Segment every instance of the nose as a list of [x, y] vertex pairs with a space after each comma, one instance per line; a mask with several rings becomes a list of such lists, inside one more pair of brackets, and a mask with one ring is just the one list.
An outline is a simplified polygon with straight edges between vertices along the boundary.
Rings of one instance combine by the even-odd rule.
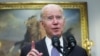
[[56, 25], [58, 24], [58, 21], [55, 17], [53, 20], [53, 24]]

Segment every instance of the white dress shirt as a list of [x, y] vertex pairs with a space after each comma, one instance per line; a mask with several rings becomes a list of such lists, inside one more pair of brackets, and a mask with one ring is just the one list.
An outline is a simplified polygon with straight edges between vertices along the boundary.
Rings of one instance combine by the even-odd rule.
[[[51, 52], [52, 48], [53, 48], [51, 39], [47, 36], [46, 36], [45, 40], [46, 44], [49, 54], [49, 56], [51, 56]], [[63, 46], [63, 39], [61, 35], [60, 40], [60, 45]], [[61, 52], [60, 55], [61, 56], [62, 56]], [[63, 50], [63, 49], [62, 48], [62, 50]]]

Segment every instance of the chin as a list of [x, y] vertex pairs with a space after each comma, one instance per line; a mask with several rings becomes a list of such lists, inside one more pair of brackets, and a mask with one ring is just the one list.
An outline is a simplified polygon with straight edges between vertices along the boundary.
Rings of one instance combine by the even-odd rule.
[[52, 35], [61, 36], [61, 33], [56, 33]]

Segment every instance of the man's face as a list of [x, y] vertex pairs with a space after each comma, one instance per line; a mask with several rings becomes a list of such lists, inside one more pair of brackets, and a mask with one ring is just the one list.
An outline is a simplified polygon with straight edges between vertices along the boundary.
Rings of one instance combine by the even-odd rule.
[[45, 29], [47, 35], [50, 37], [54, 35], [61, 36], [62, 32], [63, 32], [64, 24], [65, 23], [63, 15], [60, 9], [56, 8], [50, 8], [46, 10], [45, 11], [45, 12], [43, 16], [43, 20], [42, 23]]

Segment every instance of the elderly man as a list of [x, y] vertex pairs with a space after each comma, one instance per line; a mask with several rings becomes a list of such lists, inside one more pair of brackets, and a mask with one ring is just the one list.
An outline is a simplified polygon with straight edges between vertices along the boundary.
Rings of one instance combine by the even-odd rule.
[[[55, 35], [58, 36], [58, 37], [60, 41], [60, 45], [63, 47], [64, 46], [63, 43], [64, 45], [63, 40], [63, 35], [62, 37], [63, 30], [65, 23], [65, 19], [63, 14], [63, 10], [59, 5], [53, 4], [49, 4], [47, 5], [42, 8], [41, 15], [41, 22], [46, 32], [46, 34], [45, 38], [44, 38], [41, 40], [35, 43], [33, 41], [31, 45], [28, 45], [23, 48], [22, 48], [21, 52], [21, 56], [52, 56], [54, 52], [59, 52], [58, 53], [55, 55], [54, 56], [64, 56], [61, 54], [61, 53], [56, 50], [57, 51], [54, 51], [52, 54], [52, 48], [53, 48], [51, 39], [53, 35], [54, 37]], [[70, 56], [87, 56], [86, 51], [80, 47], [76, 45], [74, 49], [73, 49], [69, 55]]]

